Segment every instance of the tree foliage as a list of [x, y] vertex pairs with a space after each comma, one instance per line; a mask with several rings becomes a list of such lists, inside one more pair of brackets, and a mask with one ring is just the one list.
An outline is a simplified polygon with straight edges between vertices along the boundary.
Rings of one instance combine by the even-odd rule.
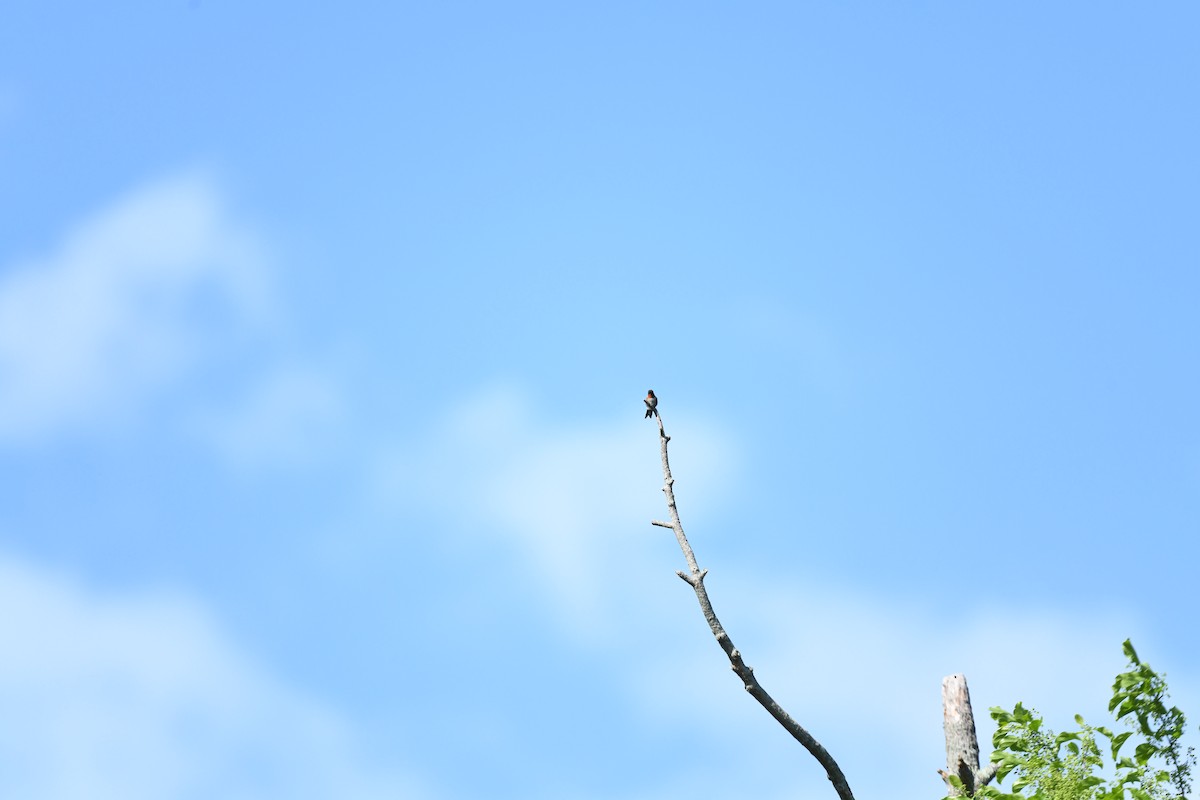
[[[1011, 712], [995, 706], [989, 711], [999, 727], [994, 735], [992, 761], [998, 764], [997, 777], [1015, 776], [1009, 794], [990, 786], [980, 787], [974, 796], [996, 800], [1163, 800], [1186, 797], [1191, 790], [1191, 771], [1196, 759], [1192, 748], [1182, 749], [1181, 740], [1187, 720], [1178, 707], [1167, 707], [1167, 685], [1163, 677], [1140, 660], [1129, 639], [1122, 645], [1129, 662], [1127, 671], [1116, 676], [1108, 709], [1130, 729], [1117, 734], [1107, 727], [1088, 725], [1079, 714], [1074, 719], [1080, 729], [1054, 734], [1037, 713], [1018, 702]], [[955, 787], [962, 785], [956, 776], [948, 778]]]

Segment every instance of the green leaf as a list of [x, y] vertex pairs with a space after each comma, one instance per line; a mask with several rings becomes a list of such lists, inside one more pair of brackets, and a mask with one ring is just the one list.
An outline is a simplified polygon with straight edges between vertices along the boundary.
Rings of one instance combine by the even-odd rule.
[[1140, 664], [1136, 651], [1133, 646], [1130, 639], [1127, 638], [1123, 643], [1123, 651], [1125, 656], [1134, 664]]
[[1116, 717], [1119, 720], [1135, 710], [1136, 705], [1132, 697], [1127, 697], [1121, 704], [1117, 712]]
[[1133, 733], [1132, 731], [1126, 731], [1114, 737], [1111, 737], [1112, 751], [1112, 756], [1115, 762], [1117, 760], [1119, 751], [1123, 745]]

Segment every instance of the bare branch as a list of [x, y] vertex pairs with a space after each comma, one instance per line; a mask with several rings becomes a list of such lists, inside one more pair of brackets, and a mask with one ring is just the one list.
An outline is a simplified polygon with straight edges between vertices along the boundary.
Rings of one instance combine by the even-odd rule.
[[677, 571], [678, 575], [694, 589], [702, 612], [713, 634], [730, 661], [733, 670], [742, 681], [745, 689], [799, 742], [803, 745], [825, 770], [840, 800], [854, 800], [853, 795], [846, 779], [836, 761], [815, 738], [783, 709], [760, 685], [751, 667], [746, 664], [716, 616], [704, 586], [704, 578], [708, 571], [699, 568], [693, 551], [685, 535], [679, 516], [673, 489], [674, 480], [670, 472], [667, 443], [671, 440], [665, 433], [660, 410], [656, 418], [658, 422], [665, 495], [671, 521], [668, 525], [657, 520], [651, 524], [673, 529], [689, 568], [689, 572]]
[[975, 778], [977, 787], [981, 787], [986, 785], [994, 779], [1000, 766], [999, 762], [992, 762], [987, 766], [977, 771]]

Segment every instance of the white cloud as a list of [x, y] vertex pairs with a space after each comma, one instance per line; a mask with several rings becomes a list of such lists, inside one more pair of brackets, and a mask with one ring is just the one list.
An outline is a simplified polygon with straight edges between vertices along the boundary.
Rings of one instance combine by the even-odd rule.
[[0, 664], [0, 707], [4, 707], [4, 723], [0, 728], [0, 796], [54, 800], [170, 800], [176, 798], [407, 798], [424, 796], [412, 779], [369, 764], [358, 749], [353, 731], [337, 713], [280, 682], [243, 654], [195, 601], [164, 593], [114, 596], [85, 588], [76, 582], [0, 555], [0, 639], [5, 649]]
[[[665, 517], [656, 434], [638, 415], [563, 429], [539, 422], [534, 403], [517, 390], [497, 389], [479, 394], [435, 424], [429, 440], [386, 462], [379, 491], [405, 505], [424, 503], [449, 519], [447, 527], [469, 542], [491, 536], [512, 547], [515, 582], [526, 569], [569, 637], [593, 647], [602, 671], [623, 688], [639, 716], [630, 723], [666, 741], [694, 742], [699, 756], [665, 764], [649, 783], [621, 786], [619, 797], [833, 796], [821, 768], [743, 691], [704, 622], [690, 589], [671, 574], [682, 562], [670, 532], [647, 526], [648, 519]], [[703, 544], [722, 533], [705, 524], [710, 511], [738, 480], [737, 447], [717, 427], [684, 417], [670, 420], [672, 462], [685, 523], [697, 549], [717, 614], [768, 690], [839, 759], [859, 797], [940, 796], [944, 750], [940, 691], [943, 676], [959, 671], [968, 675], [983, 754], [990, 753], [989, 706], [1023, 702], [1040, 710], [1052, 727], [1070, 726], [1077, 711], [1097, 724], [1109, 721], [1105, 710], [1113, 675], [1124, 667], [1119, 643], [1131, 635], [1155, 668], [1168, 668], [1154, 657], [1154, 640], [1118, 609], [1071, 610], [1017, 606], [1002, 613], [980, 611], [957, 596], [958, 586], [938, 599], [935, 586], [900, 599], [826, 582], [810, 567], [779, 564], [747, 542], [753, 553], [733, 565], [714, 562]], [[1176, 701], [1186, 710], [1200, 675], [1168, 667]]]
[[211, 180], [194, 173], [155, 183], [133, 192], [70, 231], [53, 254], [36, 261], [5, 267], [0, 285], [0, 438], [34, 440], [65, 429], [88, 427], [136, 410], [145, 396], [172, 380], [196, 355], [206, 334], [268, 316], [264, 259], [250, 236], [233, 224]]
[[291, 363], [279, 365], [258, 379], [238, 401], [237, 405], [222, 412], [205, 414], [194, 423], [200, 436], [219, 451], [232, 464], [243, 469], [275, 464], [299, 465], [310, 464], [336, 444], [337, 435], [343, 433], [346, 420], [346, 403], [340, 386], [328, 373], [309, 364]]
[[[509, 542], [552, 599], [551, 607], [572, 631], [587, 639], [604, 640], [622, 614], [623, 593], [613, 591], [612, 581], [636, 580], [651, 562], [646, 553], [673, 539], [667, 530], [650, 527], [649, 520], [666, 518], [656, 427], [643, 419], [635, 398], [627, 416], [568, 430], [556, 429], [538, 422], [535, 403], [513, 388], [493, 388], [467, 401], [434, 426], [430, 439], [383, 461], [378, 491], [391, 502], [425, 505], [454, 518], [466, 536], [498, 536]], [[730, 442], [715, 425], [683, 415], [671, 421], [684, 466], [676, 470], [676, 492], [687, 519], [694, 523], [720, 500], [723, 480], [733, 474], [736, 456]], [[664, 575], [683, 564], [676, 549], [673, 560], [660, 562]]]

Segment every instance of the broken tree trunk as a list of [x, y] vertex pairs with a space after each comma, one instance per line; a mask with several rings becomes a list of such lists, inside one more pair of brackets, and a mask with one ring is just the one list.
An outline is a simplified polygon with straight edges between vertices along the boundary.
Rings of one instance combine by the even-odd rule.
[[[947, 764], [946, 769], [938, 772], [946, 782], [949, 796], [973, 796], [977, 787], [985, 785], [995, 776], [997, 764], [990, 764], [981, 771], [979, 760], [979, 748], [969, 693], [965, 676], [956, 673], [942, 680], [942, 695]], [[949, 781], [950, 775], [958, 776], [962, 782], [962, 789], [955, 788]]]

